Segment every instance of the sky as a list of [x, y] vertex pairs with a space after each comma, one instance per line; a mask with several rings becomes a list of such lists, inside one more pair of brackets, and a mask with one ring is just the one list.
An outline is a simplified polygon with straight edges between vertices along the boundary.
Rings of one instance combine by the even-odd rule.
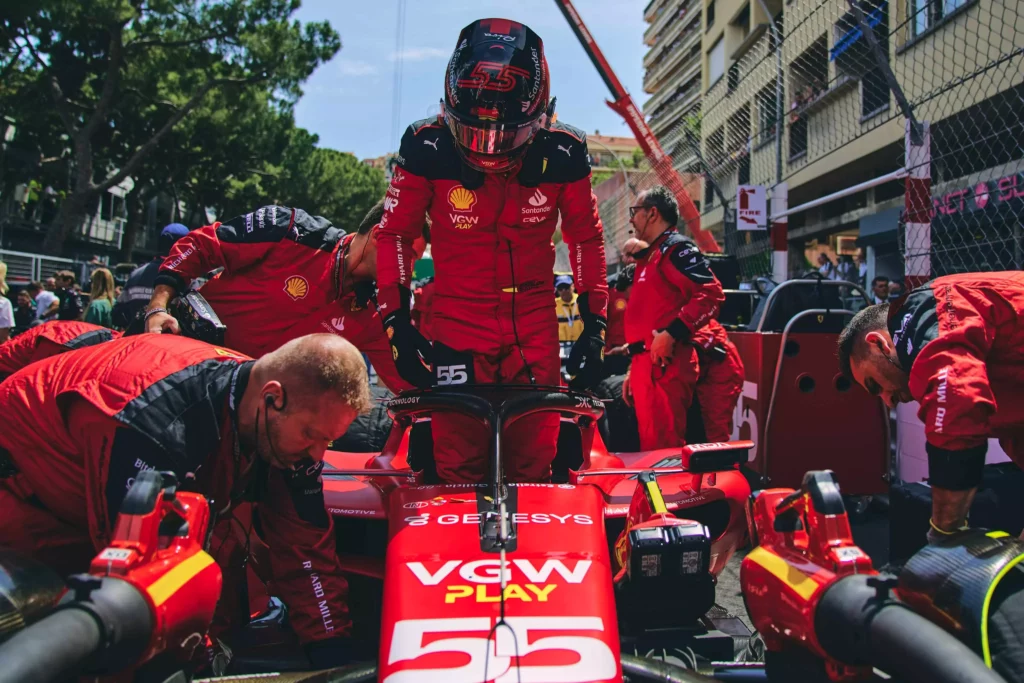
[[[443, 87], [443, 72], [461, 29], [475, 19], [493, 17], [513, 19], [526, 24], [543, 38], [560, 120], [594, 134], [596, 129], [605, 135], [632, 135], [622, 119], [603, 103], [611, 95], [553, 0], [525, 0], [498, 2], [491, 0], [406, 0], [399, 135], [409, 123], [438, 113]], [[296, 124], [319, 135], [321, 146], [354, 153], [360, 160], [398, 151], [393, 122], [398, 0], [304, 0], [296, 16], [301, 22], [327, 20], [342, 37], [342, 48], [330, 62], [321, 66], [303, 86], [304, 95], [296, 107]], [[640, 107], [647, 97], [642, 88], [642, 59], [648, 48], [641, 42], [646, 25], [642, 15], [646, 0], [577, 0], [573, 3], [619, 78]]]

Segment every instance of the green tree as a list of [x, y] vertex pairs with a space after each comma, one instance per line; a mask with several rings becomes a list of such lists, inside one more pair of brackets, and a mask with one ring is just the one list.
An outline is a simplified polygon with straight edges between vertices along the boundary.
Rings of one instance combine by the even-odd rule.
[[71, 182], [59, 216], [48, 228], [43, 250], [59, 254], [65, 240], [100, 194], [140, 170], [165, 137], [215, 93], [220, 92], [223, 117], [241, 114], [250, 103], [239, 95], [255, 84], [286, 110], [301, 94], [300, 85], [319, 64], [331, 58], [340, 48], [340, 38], [326, 22], [303, 25], [289, 19], [301, 4], [297, 0], [50, 0], [39, 5], [37, 12], [19, 21], [0, 14], [11, 51], [31, 55], [35, 79], [19, 96], [26, 99], [44, 88], [66, 134]]

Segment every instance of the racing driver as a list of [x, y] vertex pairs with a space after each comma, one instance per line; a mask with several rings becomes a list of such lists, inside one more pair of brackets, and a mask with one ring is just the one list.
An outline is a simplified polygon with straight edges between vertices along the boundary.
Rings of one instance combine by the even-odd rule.
[[101, 343], [120, 337], [120, 333], [104, 327], [81, 321], [58, 321], [54, 320], [37, 326], [0, 345], [0, 381], [30, 363], [72, 350]]
[[721, 285], [710, 269], [708, 262], [693, 242], [678, 232], [676, 226], [679, 219], [678, 204], [671, 192], [663, 186], [655, 186], [640, 195], [638, 205], [630, 207], [630, 219], [640, 251], [629, 252], [636, 263], [633, 288], [625, 319], [625, 332], [632, 363], [623, 383], [623, 397], [631, 397], [636, 409], [641, 449], [648, 450], [685, 445], [687, 411], [691, 405], [700, 372], [698, 351], [691, 342], [698, 331], [716, 316], [724, 296]]
[[[347, 659], [350, 624], [346, 600], [348, 588], [337, 560], [333, 522], [325, 510], [320, 474], [324, 449], [333, 436], [344, 433], [356, 416], [369, 410], [369, 390], [364, 361], [352, 345], [336, 335], [320, 334], [298, 338], [255, 361], [241, 354], [195, 340], [144, 334], [73, 351], [29, 365], [0, 383], [0, 413], [12, 428], [0, 431], [0, 545], [33, 556], [63, 574], [87, 570], [92, 556], [108, 543], [119, 508], [137, 473], [147, 468], [175, 472], [184, 489], [202, 492], [215, 502], [214, 511], [230, 525], [230, 508], [253, 500], [260, 533], [271, 548], [270, 566], [275, 592], [290, 606], [290, 621], [315, 666], [343, 664]], [[215, 538], [211, 551], [225, 571], [225, 585], [232, 585], [243, 562], [227, 562]]]
[[[481, 19], [463, 28], [446, 71], [441, 115], [412, 124], [404, 134], [378, 241], [378, 304], [401, 376], [420, 387], [469, 383], [559, 385], [560, 367], [557, 322], [551, 306], [551, 283], [554, 261], [552, 236], [560, 218], [563, 238], [568, 246], [585, 327], [566, 365], [575, 386], [588, 387], [601, 380], [608, 294], [602, 228], [591, 186], [586, 134], [554, 120], [554, 100], [549, 98], [549, 78], [542, 40], [524, 24], [504, 19]], [[433, 415], [434, 433], [446, 435], [434, 445], [437, 471], [441, 480], [456, 483], [478, 482], [487, 471], [484, 450], [488, 437], [475, 422], [456, 415]], [[510, 481], [538, 481], [548, 477], [557, 442], [558, 416], [525, 417], [507, 447]], [[411, 325], [409, 307], [413, 239], [418, 235], [425, 210], [431, 218], [431, 245], [435, 269], [433, 304], [433, 346]]]
[[918, 416], [924, 422], [932, 498], [930, 541], [964, 528], [972, 500], [982, 478], [989, 438], [998, 438], [1007, 455], [1022, 467], [1024, 462], [1024, 273], [1016, 272], [969, 273], [940, 277], [911, 292], [903, 301], [873, 305], [856, 314], [839, 338], [838, 349], [841, 370], [872, 394], [881, 397], [890, 408], [901, 402], [919, 402]]
[[[383, 212], [383, 200], [370, 210], [354, 234], [347, 234], [322, 217], [312, 216], [303, 210], [271, 205], [229, 221], [199, 228], [177, 240], [162, 265], [146, 315], [146, 331], [180, 333], [177, 321], [166, 311], [172, 297], [187, 290], [194, 279], [222, 267], [224, 271], [203, 286], [201, 292], [226, 326], [224, 345], [256, 358], [299, 336], [324, 331], [343, 336], [367, 355], [382, 381], [395, 393], [410, 388], [396, 373], [389, 346], [371, 301], [376, 264], [376, 236], [374, 230]], [[422, 215], [416, 226], [418, 238], [423, 227]]]

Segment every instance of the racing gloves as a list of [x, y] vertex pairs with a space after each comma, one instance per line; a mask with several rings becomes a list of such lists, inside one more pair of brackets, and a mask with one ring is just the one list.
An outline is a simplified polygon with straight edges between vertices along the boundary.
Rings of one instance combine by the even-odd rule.
[[583, 332], [573, 345], [566, 363], [566, 370], [571, 377], [570, 387], [574, 389], [590, 389], [603, 379], [605, 336], [607, 321], [606, 317], [591, 313], [589, 306], [589, 293], [582, 293], [577, 300], [580, 315], [584, 324]]
[[432, 344], [412, 325], [408, 304], [409, 298], [407, 289], [403, 293], [403, 305], [397, 310], [383, 317], [383, 324], [392, 352], [397, 372], [405, 380], [418, 388], [430, 388], [434, 383]]

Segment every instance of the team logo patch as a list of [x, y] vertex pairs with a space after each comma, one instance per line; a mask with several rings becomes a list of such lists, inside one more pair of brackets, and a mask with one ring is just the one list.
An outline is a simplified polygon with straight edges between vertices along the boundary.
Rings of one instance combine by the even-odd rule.
[[615, 306], [616, 310], [623, 310], [626, 308], [627, 304], [625, 300], [620, 299], [616, 301]]
[[294, 302], [307, 296], [309, 288], [307, 280], [301, 276], [291, 276], [285, 280], [284, 290]]
[[475, 192], [467, 189], [460, 185], [452, 188], [449, 192], [447, 198], [451, 207], [455, 211], [465, 212], [470, 211], [477, 202], [477, 198]]

